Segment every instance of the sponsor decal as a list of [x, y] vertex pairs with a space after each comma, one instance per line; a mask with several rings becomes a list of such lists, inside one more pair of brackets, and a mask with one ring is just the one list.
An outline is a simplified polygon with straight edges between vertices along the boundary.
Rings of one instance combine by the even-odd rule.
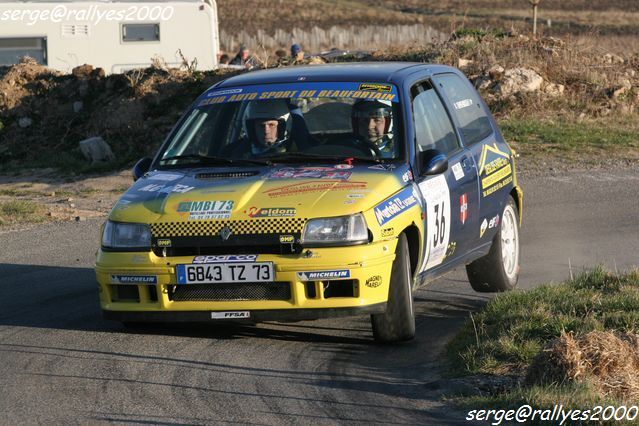
[[359, 90], [364, 91], [386, 92], [391, 92], [392, 90], [392, 86], [388, 84], [368, 83], [363, 83], [359, 85]]
[[480, 229], [480, 238], [482, 238], [488, 226], [488, 223], [486, 219], [484, 219], [481, 224]]
[[490, 229], [494, 228], [498, 226], [500, 221], [500, 217], [501, 216], [497, 215], [491, 219], [489, 223], [488, 228]]
[[398, 102], [397, 89], [393, 85], [381, 83], [333, 82], [304, 82], [305, 79], [300, 79], [301, 83], [286, 83], [262, 85], [255, 85], [239, 88], [220, 90], [212, 89], [198, 100], [198, 106], [202, 107], [213, 104], [233, 102], [274, 99], [303, 98], [312, 99], [332, 97], [356, 99], [377, 99]]
[[219, 96], [223, 95], [232, 94], [242, 93], [243, 88], [236, 88], [237, 89], [216, 90], [218, 91], [211, 92], [207, 94], [207, 97]]
[[347, 194], [347, 198], [352, 199], [357, 199], [364, 198], [365, 196], [365, 194], [355, 193], [350, 193], [352, 194]]
[[405, 184], [406, 183], [413, 179], [412, 171], [410, 170], [409, 170], [403, 174], [402, 176], [402, 180]]
[[373, 288], [379, 287], [382, 283], [382, 277], [379, 275], [375, 275], [377, 276], [372, 276], [365, 281], [365, 285], [368, 287]]
[[418, 203], [417, 198], [414, 193], [412, 187], [408, 187], [403, 190], [391, 198], [381, 203], [374, 208], [375, 215], [380, 226], [383, 225], [409, 208]]
[[457, 163], [453, 165], [451, 169], [452, 169], [454, 176], [457, 182], [458, 181], [464, 177], [464, 173], [460, 163]]
[[211, 312], [211, 319], [246, 319], [250, 318], [250, 311], [232, 311], [228, 312]]
[[392, 228], [385, 228], [381, 230], [381, 236], [384, 237], [389, 237], [394, 235], [394, 228], [390, 227]]
[[243, 262], [247, 263], [250, 262], [255, 262], [258, 256], [258, 255], [203, 255], [199, 256], [194, 256], [192, 263], [195, 264], [226, 263], [230, 263]]
[[450, 242], [448, 245], [445, 255], [445, 258], [447, 258], [453, 255], [456, 249], [456, 242]]
[[280, 235], [279, 238], [280, 243], [283, 244], [293, 244], [295, 240], [294, 236], [292, 235]]
[[354, 190], [365, 189], [368, 183], [364, 182], [340, 181], [322, 181], [320, 180], [287, 185], [262, 192], [270, 197], [277, 197], [296, 196], [309, 193], [343, 190]]
[[464, 225], [468, 217], [468, 199], [467, 194], [464, 194], [460, 196], [460, 220], [462, 224], [463, 225]]
[[111, 283], [116, 284], [157, 284], [157, 276], [141, 275], [111, 275]]
[[265, 178], [270, 179], [308, 179], [306, 178], [315, 179], [334, 179], [347, 180], [351, 177], [352, 172], [336, 170], [332, 168], [327, 169], [325, 168], [301, 168], [297, 169], [293, 168], [285, 168], [271, 173]]
[[483, 146], [481, 157], [479, 163], [479, 176], [481, 180], [482, 196], [486, 197], [490, 195], [509, 184], [513, 181], [512, 168], [509, 154], [499, 150], [497, 143], [492, 146], [487, 144]]
[[350, 270], [330, 270], [328, 271], [321, 271], [299, 272], [298, 271], [297, 276], [300, 281], [328, 280], [341, 279], [346, 279], [350, 278]]
[[439, 175], [424, 181], [419, 184], [419, 188], [425, 201], [426, 209], [426, 223], [425, 238], [426, 254], [422, 266], [422, 270], [426, 270], [441, 264], [445, 257], [449, 241], [451, 225], [451, 198], [448, 184], [444, 175]]
[[148, 176], [148, 179], [153, 180], [169, 182], [172, 181], [177, 180], [183, 177], [183, 175], [179, 174], [158, 173], [153, 175]]
[[184, 185], [179, 184], [166, 186], [158, 184], [149, 184], [139, 189], [139, 191], [148, 192], [171, 193], [185, 193], [190, 191], [196, 187]]
[[348, 164], [339, 164], [334, 166], [335, 169], [342, 170], [352, 169], [353, 167], [352, 165]]
[[453, 104], [455, 109], [458, 110], [468, 107], [472, 106], [474, 104], [473, 103], [472, 99], [465, 99], [456, 102]]
[[172, 243], [173, 242], [169, 239], [158, 239], [157, 242], [157, 246], [160, 247], [171, 247]]
[[229, 219], [234, 202], [229, 200], [224, 200], [220, 201], [188, 201], [180, 202], [177, 207], [177, 214], [188, 214], [188, 220], [200, 220], [223, 219]]
[[296, 214], [296, 208], [288, 208], [276, 207], [270, 208], [250, 207], [248, 210], [244, 211], [249, 217], [254, 218], [261, 218], [284, 217], [294, 217]]

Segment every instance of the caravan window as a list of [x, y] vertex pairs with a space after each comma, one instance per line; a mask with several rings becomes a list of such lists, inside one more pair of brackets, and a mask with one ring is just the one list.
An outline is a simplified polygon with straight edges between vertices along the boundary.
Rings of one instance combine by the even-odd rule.
[[47, 65], [46, 50], [46, 39], [42, 37], [37, 37], [33, 38], [0, 38], [0, 66], [5, 65], [17, 64], [22, 56], [28, 56], [34, 58], [39, 64]]
[[125, 42], [154, 41], [160, 41], [160, 28], [159, 24], [122, 24], [122, 41]]

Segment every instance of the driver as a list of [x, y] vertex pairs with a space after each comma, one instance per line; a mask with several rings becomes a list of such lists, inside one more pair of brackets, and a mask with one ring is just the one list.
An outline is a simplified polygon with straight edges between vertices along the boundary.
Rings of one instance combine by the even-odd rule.
[[252, 142], [251, 149], [252, 154], [260, 154], [267, 151], [278, 152], [285, 152], [290, 148], [291, 142], [290, 136], [292, 124], [292, 118], [288, 106], [284, 100], [267, 100], [254, 102], [249, 105], [245, 119], [246, 127], [249, 137]]
[[236, 144], [231, 145], [231, 151], [225, 154], [237, 157], [248, 157], [268, 153], [279, 153], [295, 151], [296, 149], [290, 136], [292, 125], [292, 118], [288, 106], [284, 100], [267, 100], [263, 101], [254, 101], [248, 106], [245, 117], [245, 126], [248, 137], [242, 139]]
[[391, 132], [392, 124], [392, 108], [390, 102], [375, 100], [361, 100], [354, 103], [351, 112], [351, 116], [353, 131], [358, 139], [376, 147], [380, 152], [382, 158], [390, 158], [394, 157], [395, 153], [393, 137]]

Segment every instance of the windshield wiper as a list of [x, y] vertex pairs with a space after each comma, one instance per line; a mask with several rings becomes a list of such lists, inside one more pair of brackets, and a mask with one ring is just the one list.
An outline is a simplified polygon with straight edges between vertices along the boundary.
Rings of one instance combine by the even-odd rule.
[[264, 165], [272, 165], [272, 162], [268, 160], [237, 159], [232, 159], [214, 156], [208, 156], [196, 154], [188, 154], [186, 155], [177, 155], [161, 159], [160, 162], [162, 163], [173, 160], [197, 160], [198, 164], [214, 165], [217, 164], [232, 165], [241, 164]]
[[378, 164], [384, 162], [383, 160], [371, 158], [346, 156], [314, 154], [307, 153], [289, 153], [282, 155], [261, 157], [266, 158], [274, 162], [283, 162], [304, 160], [323, 161], [334, 161], [345, 162], [347, 160]]

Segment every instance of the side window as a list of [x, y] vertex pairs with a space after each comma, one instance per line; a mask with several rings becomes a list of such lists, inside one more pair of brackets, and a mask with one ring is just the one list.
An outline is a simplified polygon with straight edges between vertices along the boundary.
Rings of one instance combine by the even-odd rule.
[[122, 42], [160, 41], [160, 25], [156, 23], [151, 24], [122, 24]]
[[429, 86], [418, 86], [413, 89], [413, 110], [415, 131], [419, 153], [429, 149], [436, 149], [446, 154], [455, 150], [459, 147], [453, 126], [439, 97], [433, 88]]
[[466, 145], [470, 145], [478, 142], [489, 136], [493, 132], [489, 119], [482, 106], [478, 95], [474, 90], [469, 87], [467, 83], [458, 76], [454, 74], [442, 74], [434, 78], [441, 87], [453, 106], [453, 112], [457, 118], [460, 124], [460, 129]]

